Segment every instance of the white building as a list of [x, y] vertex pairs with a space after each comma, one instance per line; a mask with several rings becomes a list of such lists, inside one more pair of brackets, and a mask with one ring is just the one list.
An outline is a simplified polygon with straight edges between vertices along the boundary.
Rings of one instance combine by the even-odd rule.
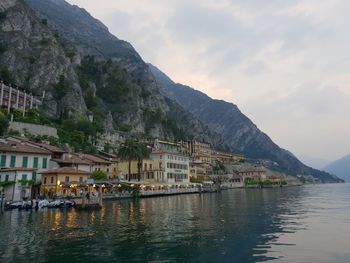
[[190, 183], [189, 158], [179, 153], [172, 151], [154, 151], [150, 154], [150, 158], [154, 161], [154, 165], [153, 169], [158, 171], [160, 173], [157, 177], [157, 182], [174, 183]]
[[[0, 185], [4, 185], [1, 190], [6, 194], [5, 198], [9, 201], [13, 200], [14, 201], [19, 200], [23, 197], [36, 197], [32, 195], [38, 195], [39, 191], [37, 185], [40, 181], [40, 172], [47, 170], [49, 167], [49, 163], [51, 156], [51, 152], [41, 148], [30, 145], [24, 142], [18, 142], [6, 139], [0, 139]], [[12, 192], [12, 194], [8, 194]]]

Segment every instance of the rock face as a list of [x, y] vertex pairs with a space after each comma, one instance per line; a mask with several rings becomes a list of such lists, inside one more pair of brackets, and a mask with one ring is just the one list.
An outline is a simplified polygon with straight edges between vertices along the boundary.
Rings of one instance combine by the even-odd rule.
[[348, 182], [350, 181], [350, 155], [348, 155], [344, 157], [331, 163], [324, 168], [324, 170], [330, 173], [334, 174], [339, 177], [343, 179]]
[[83, 9], [73, 6], [62, 0], [3, 0], [0, 6], [0, 62], [3, 67], [0, 72], [0, 78], [28, 89], [34, 93], [40, 95], [45, 91], [46, 95], [44, 102], [45, 112], [55, 118], [87, 118], [92, 115], [94, 120], [105, 128], [106, 133], [114, 130], [113, 129], [169, 139], [180, 139], [186, 137], [196, 137], [197, 139], [209, 141], [216, 145], [221, 144], [220, 137], [210, 133], [208, 128], [177, 104], [163, 95], [155, 81], [147, 65], [130, 44], [113, 36], [103, 24], [94, 18]]
[[284, 171], [294, 175], [301, 174], [310, 174], [326, 182], [333, 182], [339, 179], [325, 172], [319, 171], [305, 165], [299, 161], [296, 157], [286, 150], [282, 149], [271, 140], [266, 134], [259, 130], [255, 124], [240, 111], [236, 105], [220, 100], [215, 100], [202, 93], [187, 86], [175, 83], [168, 77], [153, 65], [149, 66], [158, 83], [162, 87], [164, 94], [170, 98], [174, 99], [182, 106], [210, 128], [214, 132], [221, 135], [225, 139], [225, 143], [229, 146], [232, 151], [236, 151], [254, 159], [267, 159], [276, 162], [280, 168]]
[[[74, 108], [76, 111], [84, 114], [86, 110], [86, 106], [84, 102], [81, 98], [82, 93], [79, 85], [73, 85], [69, 91], [58, 100], [53, 98], [51, 87], [58, 82], [60, 75], [75, 82], [77, 79], [71, 59], [67, 55], [62, 45], [53, 32], [43, 21], [39, 20], [31, 9], [20, 1], [12, 0], [2, 0], [0, 4], [0, 63], [1, 77], [8, 81], [27, 88], [34, 93], [40, 96], [44, 90], [47, 92], [47, 99], [48, 111], [51, 115], [56, 116], [60, 115], [59, 108], [56, 103], [64, 102], [66, 107]], [[74, 98], [73, 102], [70, 98]]]

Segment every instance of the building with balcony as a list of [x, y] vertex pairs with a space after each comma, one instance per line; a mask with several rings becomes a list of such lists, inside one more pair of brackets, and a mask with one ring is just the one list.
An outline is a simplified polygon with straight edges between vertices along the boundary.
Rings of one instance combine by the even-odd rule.
[[8, 113], [12, 109], [16, 109], [20, 110], [24, 113], [23, 114], [27, 111], [40, 105], [41, 101], [32, 94], [25, 91], [17, 87], [13, 87], [10, 85], [5, 84], [4, 82], [0, 81], [0, 107], [7, 109]]

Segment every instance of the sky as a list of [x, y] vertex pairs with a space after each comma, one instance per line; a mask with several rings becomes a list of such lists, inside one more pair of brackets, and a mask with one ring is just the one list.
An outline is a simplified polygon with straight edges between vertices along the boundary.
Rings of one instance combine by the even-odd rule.
[[344, 0], [236, 0], [98, 0], [67, 0], [72, 4], [82, 7], [104, 23], [115, 36], [131, 43], [146, 62], [150, 62], [158, 67], [176, 82], [188, 85], [203, 92], [216, 99], [222, 99], [236, 104], [259, 128], [265, 132], [280, 146], [289, 150], [304, 161], [311, 163], [311, 157], [326, 160], [334, 160], [350, 153], [350, 86], [350, 54], [348, 50], [350, 46], [350, 1]]

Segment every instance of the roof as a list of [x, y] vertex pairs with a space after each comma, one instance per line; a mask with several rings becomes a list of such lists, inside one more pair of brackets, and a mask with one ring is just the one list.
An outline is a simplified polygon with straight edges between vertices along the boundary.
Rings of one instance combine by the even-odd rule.
[[94, 163], [111, 164], [111, 162], [107, 160], [97, 156], [89, 154], [76, 154], [83, 160], [87, 160]]
[[37, 154], [49, 155], [52, 153], [44, 149], [26, 144], [27, 143], [17, 143], [19, 142], [4, 140], [6, 141], [0, 142], [0, 152], [18, 153]]
[[57, 162], [59, 164], [77, 164], [88, 165], [92, 165], [92, 162], [86, 159], [83, 159], [78, 156], [79, 155], [73, 154], [68, 155], [70, 156], [66, 156], [62, 159], [51, 159], [51, 161]]
[[177, 155], [185, 157], [188, 157], [183, 154], [179, 152], [176, 152], [164, 150], [154, 150], [156, 151], [152, 151], [151, 154], [168, 154]]
[[9, 140], [14, 139], [23, 142], [27, 142], [25, 143], [29, 144], [43, 148], [53, 153], [63, 153], [68, 152], [60, 148], [46, 143], [40, 142], [31, 141], [31, 140], [25, 137], [22, 137], [12, 136], [7, 138]]
[[85, 171], [84, 171], [76, 169], [77, 168], [69, 167], [62, 167], [60, 168], [52, 169], [47, 171], [41, 172], [42, 175], [49, 174], [68, 174], [83, 175], [87, 175], [90, 173]]
[[28, 168], [16, 167], [12, 167], [10, 168], [2, 168], [1, 167], [0, 172], [9, 172], [24, 171], [33, 171], [37, 170], [33, 168]]

